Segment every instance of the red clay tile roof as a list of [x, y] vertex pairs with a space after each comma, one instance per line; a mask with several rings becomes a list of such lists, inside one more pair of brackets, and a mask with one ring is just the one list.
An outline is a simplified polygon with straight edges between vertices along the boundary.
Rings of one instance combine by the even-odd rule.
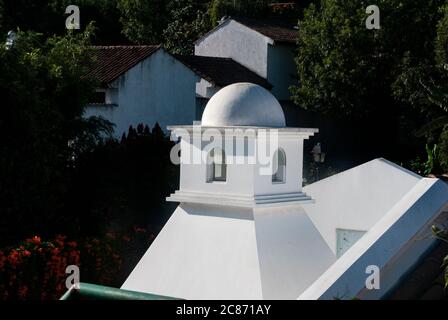
[[90, 51], [94, 61], [87, 75], [95, 78], [100, 81], [102, 86], [105, 86], [133, 67], [138, 63], [151, 55], [162, 47], [159, 45], [140, 45], [138, 46], [93, 46], [91, 51]]
[[[221, 25], [227, 21], [233, 20], [238, 22], [243, 25], [268, 37], [278, 43], [291, 44], [291, 45], [295, 44], [298, 36], [298, 31], [295, 27], [294, 23], [289, 22], [276, 19], [270, 19], [258, 20], [250, 18], [238, 17], [230, 17], [225, 20]], [[197, 43], [220, 27], [220, 25], [211, 30], [195, 41]]]
[[248, 18], [236, 17], [232, 19], [270, 38], [276, 42], [282, 43], [286, 43], [295, 44], [298, 36], [298, 31], [293, 24], [286, 21], [278, 20], [257, 20]]
[[182, 62], [202, 78], [217, 86], [222, 87], [239, 82], [250, 82], [264, 87], [271, 90], [272, 85], [264, 78], [230, 58], [226, 58], [202, 56], [186, 56], [176, 55], [175, 57]]

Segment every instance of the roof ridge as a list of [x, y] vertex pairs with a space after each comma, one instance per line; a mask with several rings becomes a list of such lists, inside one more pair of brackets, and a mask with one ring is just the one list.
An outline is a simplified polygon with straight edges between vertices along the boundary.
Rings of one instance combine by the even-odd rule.
[[109, 83], [113, 81], [125, 72], [129, 70], [141, 61], [148, 58], [153, 54], [161, 49], [163, 45], [120, 45], [116, 46], [91, 46], [90, 54], [94, 57], [94, 62], [87, 74], [96, 78], [100, 81], [102, 85]]
[[149, 44], [147, 45], [95, 45], [89, 46], [92, 48], [103, 49], [124, 48], [148, 48], [161, 47], [161, 44]]
[[212, 84], [220, 87], [239, 82], [248, 82], [260, 85], [268, 89], [272, 89], [272, 86], [267, 79], [261, 76], [254, 71], [230, 57], [219, 57], [207, 56], [174, 54], [173, 56], [198, 75]]
[[204, 34], [193, 43], [196, 45], [202, 41], [212, 33], [225, 26], [232, 20], [239, 24], [256, 32], [270, 39], [275, 42], [286, 44], [296, 44], [298, 33], [295, 23], [276, 18], [267, 18], [259, 19], [241, 16], [228, 16], [216, 26]]

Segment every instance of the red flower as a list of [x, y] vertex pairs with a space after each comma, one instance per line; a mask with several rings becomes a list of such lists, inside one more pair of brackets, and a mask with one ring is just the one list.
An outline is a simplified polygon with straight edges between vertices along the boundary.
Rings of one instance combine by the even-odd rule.
[[40, 245], [41, 243], [41, 238], [39, 236], [35, 236], [32, 238], [27, 240], [28, 243], [31, 243], [36, 245]]
[[125, 241], [128, 242], [130, 242], [131, 238], [129, 236], [125, 235], [121, 238]]
[[18, 291], [18, 296], [21, 298], [25, 298], [27, 295], [28, 291], [28, 287], [24, 286], [21, 286]]
[[0, 254], [0, 271], [2, 270], [5, 264], [6, 258], [3, 254]]
[[22, 252], [23, 256], [27, 257], [31, 255], [31, 252], [27, 250], [25, 250]]
[[76, 248], [77, 246], [77, 245], [76, 241], [70, 241], [72, 242], [68, 242], [67, 245], [73, 248]]
[[19, 255], [18, 251], [14, 250], [12, 250], [8, 257], [8, 261], [12, 264], [11, 265], [15, 266], [18, 262]]

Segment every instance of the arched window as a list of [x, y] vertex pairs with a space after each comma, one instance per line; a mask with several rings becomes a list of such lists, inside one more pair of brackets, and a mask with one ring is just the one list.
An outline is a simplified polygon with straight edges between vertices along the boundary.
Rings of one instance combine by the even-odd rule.
[[285, 153], [283, 149], [279, 149], [274, 153], [273, 162], [273, 167], [272, 182], [277, 183], [285, 182], [286, 176], [286, 157]]
[[226, 181], [226, 168], [225, 153], [222, 149], [218, 148], [214, 148], [209, 152], [207, 168], [207, 182], [220, 181]]

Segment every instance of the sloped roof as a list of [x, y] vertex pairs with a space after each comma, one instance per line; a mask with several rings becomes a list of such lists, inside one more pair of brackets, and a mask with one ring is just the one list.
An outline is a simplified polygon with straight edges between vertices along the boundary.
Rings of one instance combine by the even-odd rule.
[[100, 82], [102, 86], [106, 85], [114, 80], [140, 62], [150, 56], [160, 48], [160, 45], [131, 45], [127, 46], [92, 46], [90, 53], [93, 59], [93, 64], [89, 69], [87, 76], [91, 76], [95, 78]]
[[241, 17], [229, 17], [224, 21], [201, 37], [194, 43], [197, 43], [222, 26], [232, 20], [233, 20], [263, 35], [273, 40], [274, 42], [292, 45], [296, 43], [298, 34], [298, 30], [295, 28], [295, 24], [290, 22], [277, 19], [256, 19]]
[[230, 58], [226, 58], [202, 56], [194, 56], [190, 55], [188, 56], [176, 55], [175, 57], [201, 77], [216, 86], [222, 87], [239, 82], [248, 82], [257, 84], [268, 89], [272, 89], [272, 85], [264, 78]]
[[232, 18], [232, 19], [270, 38], [276, 42], [282, 43], [286, 43], [295, 44], [297, 40], [298, 32], [294, 25], [286, 21], [270, 19], [261, 20], [239, 17]]

